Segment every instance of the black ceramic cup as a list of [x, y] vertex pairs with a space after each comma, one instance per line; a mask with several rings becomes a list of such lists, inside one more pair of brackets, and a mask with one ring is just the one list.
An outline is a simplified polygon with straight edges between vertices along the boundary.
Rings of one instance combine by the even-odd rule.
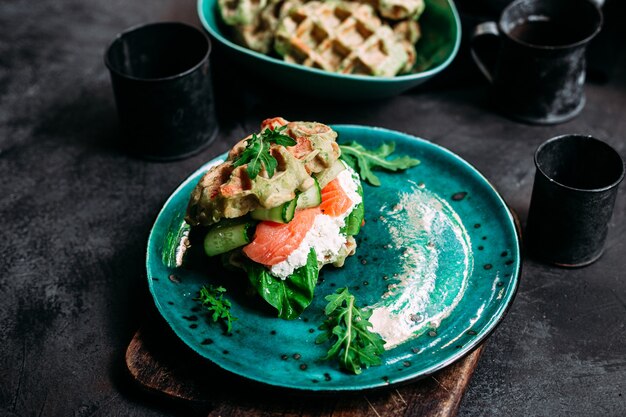
[[619, 154], [606, 143], [590, 136], [576, 135], [564, 135], [549, 140], [541, 145], [535, 153], [536, 172], [528, 217], [526, 238], [531, 252], [540, 259], [560, 266], [571, 267], [584, 266], [597, 260], [602, 254], [615, 201], [619, 183], [623, 180], [625, 174], [624, 163]]
[[202, 31], [186, 24], [173, 22], [161, 22], [135, 27], [117, 35], [105, 53], [105, 64], [109, 69], [118, 112], [124, 145], [130, 152], [149, 159], [162, 160], [172, 160], [186, 157], [198, 152], [211, 143], [217, 132], [217, 125], [209, 65], [210, 41]]
[[[582, 110], [585, 104], [584, 86], [586, 65], [585, 58], [586, 46], [600, 30], [603, 20], [601, 12], [595, 4], [587, 0], [517, 0], [504, 9], [498, 22], [485, 22], [475, 28], [472, 40], [472, 55], [476, 64], [492, 85], [493, 100], [498, 109], [508, 116], [521, 121], [538, 124], [557, 124], [573, 118]], [[494, 42], [487, 43], [487, 37], [497, 37], [499, 48], [495, 47]]]

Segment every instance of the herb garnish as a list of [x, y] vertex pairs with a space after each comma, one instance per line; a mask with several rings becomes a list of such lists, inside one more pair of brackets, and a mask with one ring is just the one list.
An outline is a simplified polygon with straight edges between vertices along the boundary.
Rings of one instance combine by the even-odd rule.
[[384, 341], [380, 335], [370, 331], [371, 324], [368, 320], [372, 314], [371, 310], [363, 310], [355, 305], [355, 297], [345, 288], [340, 288], [335, 293], [324, 298], [329, 302], [324, 311], [328, 317], [319, 329], [325, 331], [317, 337], [315, 343], [320, 344], [332, 340], [333, 344], [323, 360], [337, 358], [341, 367], [346, 370], [355, 374], [360, 374], [363, 368], [382, 364], [380, 356], [384, 351]]
[[213, 312], [211, 318], [216, 323], [219, 319], [226, 327], [226, 332], [231, 334], [232, 328], [232, 321], [238, 320], [230, 314], [231, 303], [229, 300], [222, 298], [226, 290], [223, 286], [215, 287], [208, 285], [202, 287], [199, 292], [199, 296], [195, 299], [200, 302], [209, 312]]
[[251, 179], [255, 179], [264, 166], [270, 178], [273, 176], [277, 165], [277, 160], [270, 154], [270, 145], [273, 143], [284, 146], [292, 146], [297, 144], [296, 140], [287, 135], [281, 133], [286, 127], [286, 125], [273, 129], [267, 128], [260, 134], [253, 134], [251, 138], [247, 140], [247, 144], [245, 149], [239, 157], [234, 161], [233, 166], [236, 167], [247, 164], [247, 173]]
[[358, 171], [362, 179], [375, 186], [381, 186], [379, 178], [372, 172], [373, 169], [380, 168], [386, 169], [392, 171], [403, 170], [418, 165], [420, 161], [406, 155], [390, 159], [386, 159], [395, 149], [395, 143], [393, 142], [383, 144], [376, 149], [372, 150], [367, 149], [357, 142], [353, 142], [345, 145], [339, 145], [342, 153], [341, 158], [353, 168]]

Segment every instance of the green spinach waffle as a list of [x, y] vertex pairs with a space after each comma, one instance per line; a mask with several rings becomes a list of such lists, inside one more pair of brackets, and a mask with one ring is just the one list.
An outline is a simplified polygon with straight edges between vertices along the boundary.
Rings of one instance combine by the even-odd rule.
[[248, 48], [266, 54], [276, 54], [287, 62], [299, 64], [332, 72], [388, 77], [411, 72], [417, 60], [415, 45], [421, 36], [418, 20], [424, 9], [424, 0], [242, 0], [219, 0], [220, 13], [225, 23], [233, 27], [235, 41]]
[[352, 2], [328, 2], [312, 1], [292, 9], [280, 22], [275, 35], [275, 51], [287, 61], [333, 72], [381, 76], [394, 76], [408, 63], [408, 56], [403, 46], [389, 26], [382, 23], [371, 6]]

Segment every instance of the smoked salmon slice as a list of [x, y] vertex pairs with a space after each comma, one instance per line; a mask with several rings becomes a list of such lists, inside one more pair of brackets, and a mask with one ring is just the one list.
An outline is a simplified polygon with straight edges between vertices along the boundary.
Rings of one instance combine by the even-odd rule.
[[322, 213], [333, 217], [337, 217], [342, 215], [348, 211], [352, 205], [352, 201], [342, 187], [338, 179], [336, 177], [321, 190], [321, 203], [319, 207]]
[[258, 224], [252, 242], [243, 248], [245, 255], [253, 261], [268, 266], [275, 265], [286, 260], [291, 253], [300, 246], [307, 233], [312, 227], [316, 217], [321, 212], [318, 207], [296, 211], [293, 219], [288, 223], [284, 224], [267, 221], [263, 221]]
[[347, 212], [352, 206], [352, 201], [342, 187], [338, 179], [334, 179], [321, 190], [321, 206], [296, 211], [292, 220], [285, 224], [268, 221], [263, 221], [258, 224], [252, 242], [244, 247], [243, 251], [248, 258], [255, 262], [268, 266], [275, 265], [286, 260], [293, 251], [299, 247], [308, 232], [312, 228], [317, 215], [324, 214], [334, 217], [340, 216]]

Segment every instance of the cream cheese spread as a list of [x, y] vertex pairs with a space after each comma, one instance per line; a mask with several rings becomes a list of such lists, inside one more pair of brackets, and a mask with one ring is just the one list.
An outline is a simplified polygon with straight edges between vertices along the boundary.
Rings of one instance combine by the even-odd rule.
[[270, 269], [270, 273], [278, 278], [285, 279], [297, 269], [305, 265], [311, 248], [315, 250], [319, 265], [335, 262], [340, 254], [340, 250], [345, 243], [347, 238], [340, 230], [344, 225], [347, 217], [362, 200], [358, 192], [359, 180], [357, 174], [349, 168], [340, 172], [336, 178], [344, 191], [352, 203], [350, 207], [343, 215], [335, 217], [324, 214], [317, 215], [312, 227], [307, 233], [301, 244], [284, 261], [274, 265]]

